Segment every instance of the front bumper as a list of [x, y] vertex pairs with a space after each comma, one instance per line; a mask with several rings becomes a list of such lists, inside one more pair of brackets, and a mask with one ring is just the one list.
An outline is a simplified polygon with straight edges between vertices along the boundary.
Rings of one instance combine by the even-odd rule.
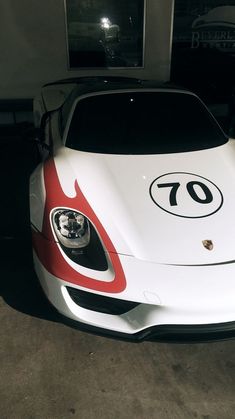
[[[149, 339], [154, 340], [199, 341], [230, 338], [235, 335], [235, 263], [206, 267], [178, 267], [160, 266], [139, 261], [123, 256], [121, 261], [128, 279], [126, 289], [122, 293], [113, 295], [108, 294], [106, 296], [140, 303], [127, 312], [117, 315], [94, 311], [80, 306], [74, 302], [69, 293], [67, 287], [72, 287], [91, 293], [92, 291], [74, 285], [58, 278], [49, 273], [40, 262], [38, 258], [34, 253], [35, 268], [47, 298], [66, 319], [66, 323], [81, 329], [87, 329], [100, 334], [116, 336], [122, 338], [137, 341]], [[105, 295], [94, 291], [94, 295]], [[142, 287], [140, 280], [139, 278], [143, 278]], [[157, 276], [161, 280], [156, 280]]]
[[133, 342], [151, 341], [168, 343], [172, 342], [177, 343], [196, 343], [218, 341], [232, 339], [235, 337], [235, 321], [233, 322], [214, 324], [192, 325], [163, 325], [150, 327], [132, 335], [126, 333], [116, 332], [115, 331], [92, 326], [72, 320], [60, 314], [61, 322], [73, 328], [86, 332], [101, 336], [114, 338], [119, 340], [123, 340]]

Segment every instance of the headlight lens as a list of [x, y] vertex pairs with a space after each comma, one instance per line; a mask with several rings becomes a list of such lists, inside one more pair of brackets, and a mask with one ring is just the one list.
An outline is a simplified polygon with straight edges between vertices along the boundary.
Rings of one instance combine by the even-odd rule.
[[107, 258], [100, 238], [95, 228], [89, 220], [82, 214], [72, 209], [64, 208], [57, 208], [52, 213], [51, 218], [54, 231], [61, 249], [67, 257], [77, 264], [94, 270], [102, 271], [106, 271], [108, 268]]
[[54, 212], [53, 217], [53, 224], [56, 235], [58, 239], [65, 247], [70, 248], [84, 248], [89, 244], [90, 240], [90, 228], [89, 223], [86, 217], [80, 213], [70, 210], [64, 209], [66, 210], [58, 210]]

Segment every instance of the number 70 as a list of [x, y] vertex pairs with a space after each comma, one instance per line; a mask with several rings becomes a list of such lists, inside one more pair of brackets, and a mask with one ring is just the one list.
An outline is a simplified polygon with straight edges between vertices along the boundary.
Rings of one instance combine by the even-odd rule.
[[[191, 198], [195, 201], [201, 204], [208, 204], [212, 202], [213, 200], [213, 196], [210, 190], [204, 183], [197, 181], [191, 181], [186, 184], [186, 188]], [[174, 182], [170, 183], [167, 183], [157, 184], [158, 189], [159, 188], [171, 188], [170, 194], [169, 197], [169, 201], [171, 206], [176, 206], [178, 205], [177, 200], [177, 194], [178, 190], [181, 186], [182, 185], [178, 182]], [[204, 194], [204, 197], [202, 198], [198, 195], [196, 189], [195, 191], [195, 186], [196, 186], [200, 187]]]

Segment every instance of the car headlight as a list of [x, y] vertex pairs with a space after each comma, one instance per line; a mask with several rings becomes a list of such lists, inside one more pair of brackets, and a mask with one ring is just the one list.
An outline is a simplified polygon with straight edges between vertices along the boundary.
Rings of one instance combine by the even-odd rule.
[[60, 209], [54, 212], [53, 217], [53, 225], [55, 233], [58, 239], [65, 247], [70, 248], [84, 248], [89, 244], [90, 240], [90, 228], [89, 223], [87, 219], [84, 215], [75, 211], [67, 209], [63, 210]]
[[63, 252], [75, 263], [88, 268], [101, 271], [104, 271], [108, 269], [108, 265], [106, 255], [100, 238], [95, 228], [89, 220], [81, 213], [72, 209], [64, 208], [59, 208], [52, 211], [52, 225], [59, 244]]

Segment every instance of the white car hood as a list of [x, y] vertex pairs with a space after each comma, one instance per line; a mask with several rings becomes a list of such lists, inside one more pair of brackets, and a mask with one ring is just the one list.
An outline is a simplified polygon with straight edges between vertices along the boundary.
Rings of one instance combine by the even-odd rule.
[[82, 192], [105, 229], [118, 253], [155, 263], [183, 265], [201, 265], [222, 263], [235, 260], [235, 140], [230, 140], [227, 144], [212, 149], [193, 152], [143, 156], [135, 155], [109, 155], [81, 152], [64, 148], [59, 151], [55, 158], [55, 162], [62, 188], [67, 196], [74, 196], [74, 183], [76, 179]]

